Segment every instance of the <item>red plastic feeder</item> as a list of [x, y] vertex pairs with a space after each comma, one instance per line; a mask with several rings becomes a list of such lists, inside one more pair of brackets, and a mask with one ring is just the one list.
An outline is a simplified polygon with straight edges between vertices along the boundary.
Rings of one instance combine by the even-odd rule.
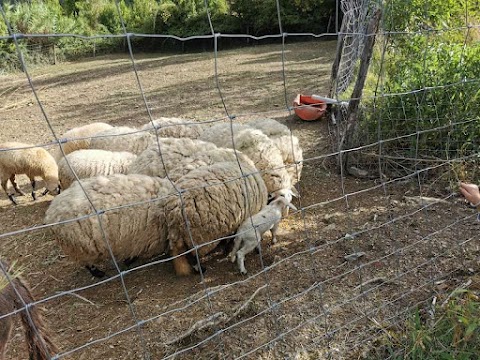
[[322, 117], [327, 109], [327, 105], [324, 101], [315, 99], [310, 96], [306, 95], [298, 94], [293, 102], [294, 111], [297, 116], [303, 120], [309, 121], [316, 120]]

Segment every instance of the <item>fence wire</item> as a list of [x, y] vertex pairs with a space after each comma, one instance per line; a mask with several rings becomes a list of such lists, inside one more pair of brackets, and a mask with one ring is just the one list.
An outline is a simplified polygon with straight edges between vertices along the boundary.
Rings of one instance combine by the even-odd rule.
[[[454, 118], [449, 124], [423, 129], [419, 123], [439, 120], [423, 116], [421, 109], [428, 93], [432, 93], [436, 110], [435, 91], [477, 84], [480, 80], [462, 76], [459, 81], [431, 86], [424, 81], [419, 88], [388, 93], [384, 82], [385, 70], [381, 67], [374, 93], [355, 98], [345, 95], [358, 76], [358, 66], [367, 36], [380, 35], [381, 65], [387, 51], [389, 36], [437, 35], [449, 31], [465, 31], [465, 41], [479, 26], [466, 23], [464, 27], [381, 32], [369, 35], [366, 30], [373, 8], [380, 4], [367, 0], [340, 1], [344, 21], [337, 33], [287, 33], [283, 31], [281, 3], [275, 0], [279, 33], [262, 36], [218, 33], [212, 23], [208, 1], [204, 1], [211, 34], [186, 37], [158, 34], [128, 33], [119, 1], [114, 0], [122, 28], [122, 34], [84, 36], [76, 34], [15, 34], [0, 3], [0, 11], [9, 31], [0, 41], [12, 41], [28, 85], [53, 141], [37, 143], [30, 147], [58, 148], [65, 157], [64, 144], [71, 141], [59, 136], [55, 123], [39, 94], [39, 89], [25, 59], [26, 48], [21, 46], [22, 39], [71, 37], [86, 40], [105, 38], [125, 39], [136, 93], [140, 96], [145, 118], [154, 126], [153, 94], [149, 94], [141, 77], [142, 69], [135, 55], [132, 38], [162, 38], [183, 41], [213, 39], [212, 79], [223, 113], [198, 122], [186, 120], [182, 125], [228, 123], [240, 175], [229, 182], [242, 181], [246, 211], [253, 226], [248, 177], [265, 172], [246, 173], [242, 167], [234, 137], [234, 126], [252, 117], [282, 116], [290, 131], [289, 147], [294, 152], [294, 136], [309, 132], [294, 122], [289, 96], [296, 85], [289, 80], [289, 56], [287, 40], [291, 37], [303, 37], [316, 40], [334, 36], [342, 43], [338, 72], [333, 85], [335, 99], [349, 102], [356, 100], [375, 104], [388, 98], [400, 98], [407, 121], [404, 98], [413, 96], [417, 113], [415, 131], [389, 137], [382, 134], [382, 125], [388, 115], [374, 109], [378, 126], [371, 141], [346, 148], [340, 146], [338, 134], [329, 136], [329, 150], [322, 152], [305, 143], [305, 158], [292, 165], [299, 176], [299, 165], [303, 165], [303, 174], [322, 181], [317, 185], [303, 179], [297, 186], [301, 197], [296, 202], [298, 210], [284, 220], [286, 241], [269, 248], [257, 238], [259, 244], [255, 270], [241, 278], [217, 256], [207, 262], [213, 269], [205, 274], [201, 264], [203, 248], [234, 238], [230, 233], [200, 244], [191, 228], [184, 198], [187, 191], [208, 191], [220, 184], [200, 184], [197, 188], [179, 189], [167, 170], [160, 131], [155, 125], [155, 143], [167, 178], [175, 190], [174, 194], [103, 209], [96, 206], [80, 181], [80, 186], [92, 209], [89, 213], [67, 220], [7, 230], [0, 234], [0, 244], [7, 249], [9, 239], [29, 240], [38, 243], [45, 240], [44, 230], [96, 218], [115, 273], [104, 279], [87, 282], [75, 278], [80, 274], [58, 274], [49, 266], [55, 290], [39, 288], [37, 300], [29, 304], [22, 299], [8, 271], [0, 262], [1, 274], [22, 302], [15, 310], [0, 312], [0, 322], [24, 311], [41, 346], [46, 347], [42, 334], [28, 314], [32, 307], [48, 307], [46, 316], [61, 351], [57, 354], [49, 354], [51, 359], [74, 358], [131, 358], [154, 359], [195, 358], [290, 358], [347, 358], [368, 349], [392, 327], [402, 323], [413, 309], [431, 304], [439, 296], [438, 283], [451, 281], [456, 287], [463, 277], [456, 274], [472, 267], [479, 255], [475, 214], [459, 205], [454, 192], [434, 191], [435, 183], [427, 182], [428, 174], [448, 174], [454, 166], [478, 159], [476, 152], [450, 157], [450, 132], [446, 140], [446, 158], [428, 157], [420, 146], [422, 137], [477, 122], [479, 118]], [[125, 269], [114, 255], [105, 225], [109, 214], [163, 201], [173, 196], [179, 199], [188, 237], [189, 251], [173, 256], [164, 253], [144, 263]], [[284, 104], [268, 111], [236, 111], [229, 101], [229, 77], [221, 72], [222, 59], [219, 41], [223, 38], [277, 41], [280, 85]], [[331, 168], [325, 173], [323, 163], [345, 156], [372, 157], [378, 174], [354, 180], [347, 176], [350, 170], [340, 166], [340, 176]], [[165, 267], [177, 259], [193, 253], [199, 274], [194, 281], [178, 278]], [[389, 161], [406, 162], [402, 174], [387, 178], [385, 174]], [[414, 143], [410, 157], [390, 151], [392, 144]], [[35, 244], [31, 246], [27, 262], [32, 261], [31, 272], [45, 259], [35, 259]], [[9, 357], [24, 351], [11, 341]], [[69, 313], [71, 299], [78, 299], [77, 309]], [[341, 107], [337, 110], [345, 120], [348, 108]], [[76, 180], [80, 180], [68, 158], [67, 163]], [[2, 251], [1, 257], [15, 257], [12, 251]], [[9, 203], [2, 212], [13, 211]], [[160, 287], [160, 292], [153, 293], [152, 287]], [[117, 303], [127, 305], [121, 311]], [[130, 134], [149, 131], [138, 129]], [[80, 322], [82, 316], [93, 318]], [[0, 153], [15, 149], [0, 149]]]

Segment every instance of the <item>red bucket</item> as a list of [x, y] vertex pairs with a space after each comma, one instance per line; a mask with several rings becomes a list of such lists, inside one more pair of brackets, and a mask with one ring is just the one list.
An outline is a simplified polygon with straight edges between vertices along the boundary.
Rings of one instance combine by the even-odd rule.
[[327, 109], [327, 105], [324, 101], [315, 99], [310, 96], [306, 95], [298, 94], [293, 102], [294, 111], [297, 116], [303, 120], [309, 121], [316, 120], [322, 117]]

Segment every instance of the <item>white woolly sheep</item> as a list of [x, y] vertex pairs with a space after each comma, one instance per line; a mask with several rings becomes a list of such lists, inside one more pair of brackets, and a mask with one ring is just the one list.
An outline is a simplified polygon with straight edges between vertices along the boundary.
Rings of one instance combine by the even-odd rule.
[[294, 136], [287, 126], [273, 119], [266, 118], [264, 119], [259, 119], [253, 120], [245, 124], [251, 127], [260, 130], [272, 140], [281, 152], [286, 169], [291, 176], [293, 184], [296, 184], [300, 179], [303, 166], [303, 152], [300, 146], [298, 137]]
[[8, 179], [12, 184], [13, 188], [16, 193], [20, 195], [25, 195], [17, 186], [15, 179], [15, 174], [25, 174], [29, 177], [32, 188], [31, 196], [36, 201], [35, 186], [36, 182], [34, 177], [39, 177], [43, 178], [46, 184], [46, 190], [41, 194], [44, 195], [49, 192], [55, 195], [60, 192], [57, 163], [53, 157], [48, 151], [40, 147], [34, 147], [34, 145], [16, 142], [7, 142], [0, 144], [0, 184], [13, 204], [17, 204], [13, 193], [9, 193], [7, 186]]
[[287, 207], [297, 211], [295, 206], [291, 204], [288, 200], [283, 197], [278, 197], [267, 205], [258, 213], [244, 221], [237, 230], [234, 242], [234, 246], [229, 255], [231, 262], [235, 262], [235, 258], [237, 260], [237, 264], [241, 274], [247, 274], [244, 263], [245, 256], [257, 247], [260, 247], [259, 243], [266, 231], [270, 230], [272, 235], [272, 243], [275, 244], [277, 240], [276, 235], [283, 213]]
[[[82, 149], [88, 149], [90, 146], [91, 137], [102, 131], [104, 131], [112, 128], [112, 126], [106, 123], [98, 122], [97, 122], [74, 128], [66, 132], [61, 136], [60, 140], [62, 143], [63, 150], [66, 155], [74, 151]], [[58, 146], [52, 150], [52, 154], [57, 162], [64, 156]]]
[[125, 151], [136, 154], [138, 155], [154, 142], [155, 138], [152, 134], [144, 131], [140, 131], [137, 129], [123, 126], [121, 127], [116, 127], [97, 133], [95, 138], [92, 138], [90, 144], [90, 149], [99, 149], [111, 151]]
[[[154, 144], [140, 154], [130, 167], [128, 173], [135, 173], [153, 176], [166, 177], [168, 172], [169, 178], [173, 181], [177, 180], [182, 176], [194, 169], [203, 166], [211, 165], [218, 162], [234, 162], [237, 158], [233, 149], [219, 148], [215, 145], [211, 143], [187, 138], [159, 138], [162, 155], [160, 158], [158, 145]], [[246, 156], [237, 151], [239, 161], [242, 162]]]
[[[138, 257], [147, 258], [164, 253], [167, 248], [167, 231], [163, 204], [168, 199], [168, 194], [175, 194], [175, 190], [169, 180], [134, 174], [130, 175], [116, 174], [107, 176], [99, 176], [78, 181], [53, 200], [45, 215], [45, 224], [50, 224], [80, 217], [86, 217], [75, 221], [55, 225], [51, 227], [54, 237], [64, 252], [79, 264], [84, 266], [95, 276], [101, 277], [105, 274], [95, 267], [95, 263], [110, 259], [110, 252], [102, 232], [103, 228], [106, 239], [116, 260], [128, 260]], [[100, 214], [97, 216], [91, 206], [90, 200]], [[83, 188], [88, 196], [88, 200], [85, 194]], [[101, 221], [101, 228], [98, 217]]]
[[76, 179], [71, 169], [75, 172], [79, 179], [87, 178], [101, 175], [122, 174], [126, 174], [131, 163], [136, 159], [137, 155], [127, 152], [117, 152], [95, 149], [84, 149], [70, 153], [60, 160], [58, 164], [59, 172], [59, 179], [63, 190], [68, 188]]
[[[233, 148], [235, 145], [235, 149], [250, 157], [261, 174], [265, 182], [268, 191], [271, 197], [275, 198], [279, 196], [285, 196], [290, 202], [292, 197], [297, 195], [296, 191], [293, 187], [291, 178], [284, 166], [282, 155], [280, 151], [271, 139], [259, 130], [240, 124], [220, 123], [213, 126], [199, 138], [201, 140], [211, 142], [220, 147]], [[232, 139], [232, 133], [231, 126], [233, 126], [233, 142]]]
[[[25, 304], [32, 304], [35, 300], [27, 283], [4, 261], [0, 260], [3, 269], [7, 271], [10, 282], [0, 268], [0, 317], [13, 312], [16, 310], [21, 310], [19, 314], [24, 330], [29, 353], [29, 359], [44, 360], [50, 359], [59, 352], [56, 346], [51, 339], [50, 332], [42, 318], [42, 310], [37, 306], [30, 306], [27, 311], [21, 309], [25, 307]], [[0, 318], [0, 360], [5, 359], [5, 353], [14, 323], [13, 315]]]
[[266, 203], [268, 195], [264, 182], [251, 160], [245, 157], [242, 167], [244, 178], [237, 162], [223, 162], [194, 169], [179, 179], [175, 184], [177, 188], [181, 193], [181, 198], [174, 198], [168, 199], [165, 205], [165, 211], [168, 227], [168, 236], [170, 255], [174, 257], [173, 264], [177, 275], [187, 275], [191, 273], [192, 268], [185, 254], [187, 250], [195, 248], [200, 258], [213, 250], [218, 244], [217, 239], [232, 235], [241, 223], [251, 214], [258, 212]]
[[[161, 137], [188, 138], [195, 139], [200, 137], [204, 130], [205, 125], [201, 125], [196, 123], [192, 120], [177, 118], [160, 117], [160, 118], [153, 120], [153, 126], [151, 122], [150, 122], [140, 127], [141, 130], [149, 130], [153, 134], [157, 133]], [[155, 133], [154, 127], [158, 130]]]

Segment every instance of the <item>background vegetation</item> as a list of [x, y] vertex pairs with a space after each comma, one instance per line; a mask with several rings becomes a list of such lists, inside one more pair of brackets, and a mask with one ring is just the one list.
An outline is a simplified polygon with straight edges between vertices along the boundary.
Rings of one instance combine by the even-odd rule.
[[384, 151], [408, 158], [449, 159], [458, 156], [471, 155], [479, 150], [480, 120], [480, 39], [478, 26], [480, 22], [480, 9], [474, 1], [433, 0], [428, 2], [416, 0], [387, 1], [383, 21], [383, 28], [391, 33], [387, 36], [377, 38], [377, 47], [371, 75], [367, 91], [368, 95], [398, 94], [394, 96], [372, 98], [365, 103], [367, 110], [363, 125], [369, 140], [402, 138], [383, 144]]
[[[29, 34], [63, 33], [68, 34], [87, 35], [122, 34], [123, 29], [114, 0], [37, 0], [35, 1], [12, 1], [3, 3], [7, 18], [15, 32]], [[119, 4], [127, 32], [147, 34], [164, 34], [182, 37], [209, 34], [211, 31], [204, 0], [120, 0]], [[258, 36], [268, 34], [279, 33], [276, 0], [208, 0], [208, 8], [215, 31], [222, 33], [245, 33]], [[330, 21], [332, 32], [335, 10], [335, 0], [280, 0], [283, 32], [306, 32], [321, 33], [326, 31]], [[117, 51], [123, 48], [123, 39], [106, 39], [84, 40], [69, 37], [43, 38], [27, 38], [21, 42], [26, 49], [34, 47], [39, 53], [48, 52], [55, 43], [58, 57], [75, 58], [91, 52], [95, 43], [95, 51]], [[7, 69], [18, 68], [14, 48], [11, 43], [3, 41], [0, 45], [0, 67]], [[140, 49], [149, 50], [154, 44], [156, 49], [167, 43], [163, 39], [160, 44], [155, 38], [137, 38], [133, 40]], [[7, 35], [7, 26], [0, 20], [0, 34]], [[42, 59], [31, 59], [39, 63]]]

